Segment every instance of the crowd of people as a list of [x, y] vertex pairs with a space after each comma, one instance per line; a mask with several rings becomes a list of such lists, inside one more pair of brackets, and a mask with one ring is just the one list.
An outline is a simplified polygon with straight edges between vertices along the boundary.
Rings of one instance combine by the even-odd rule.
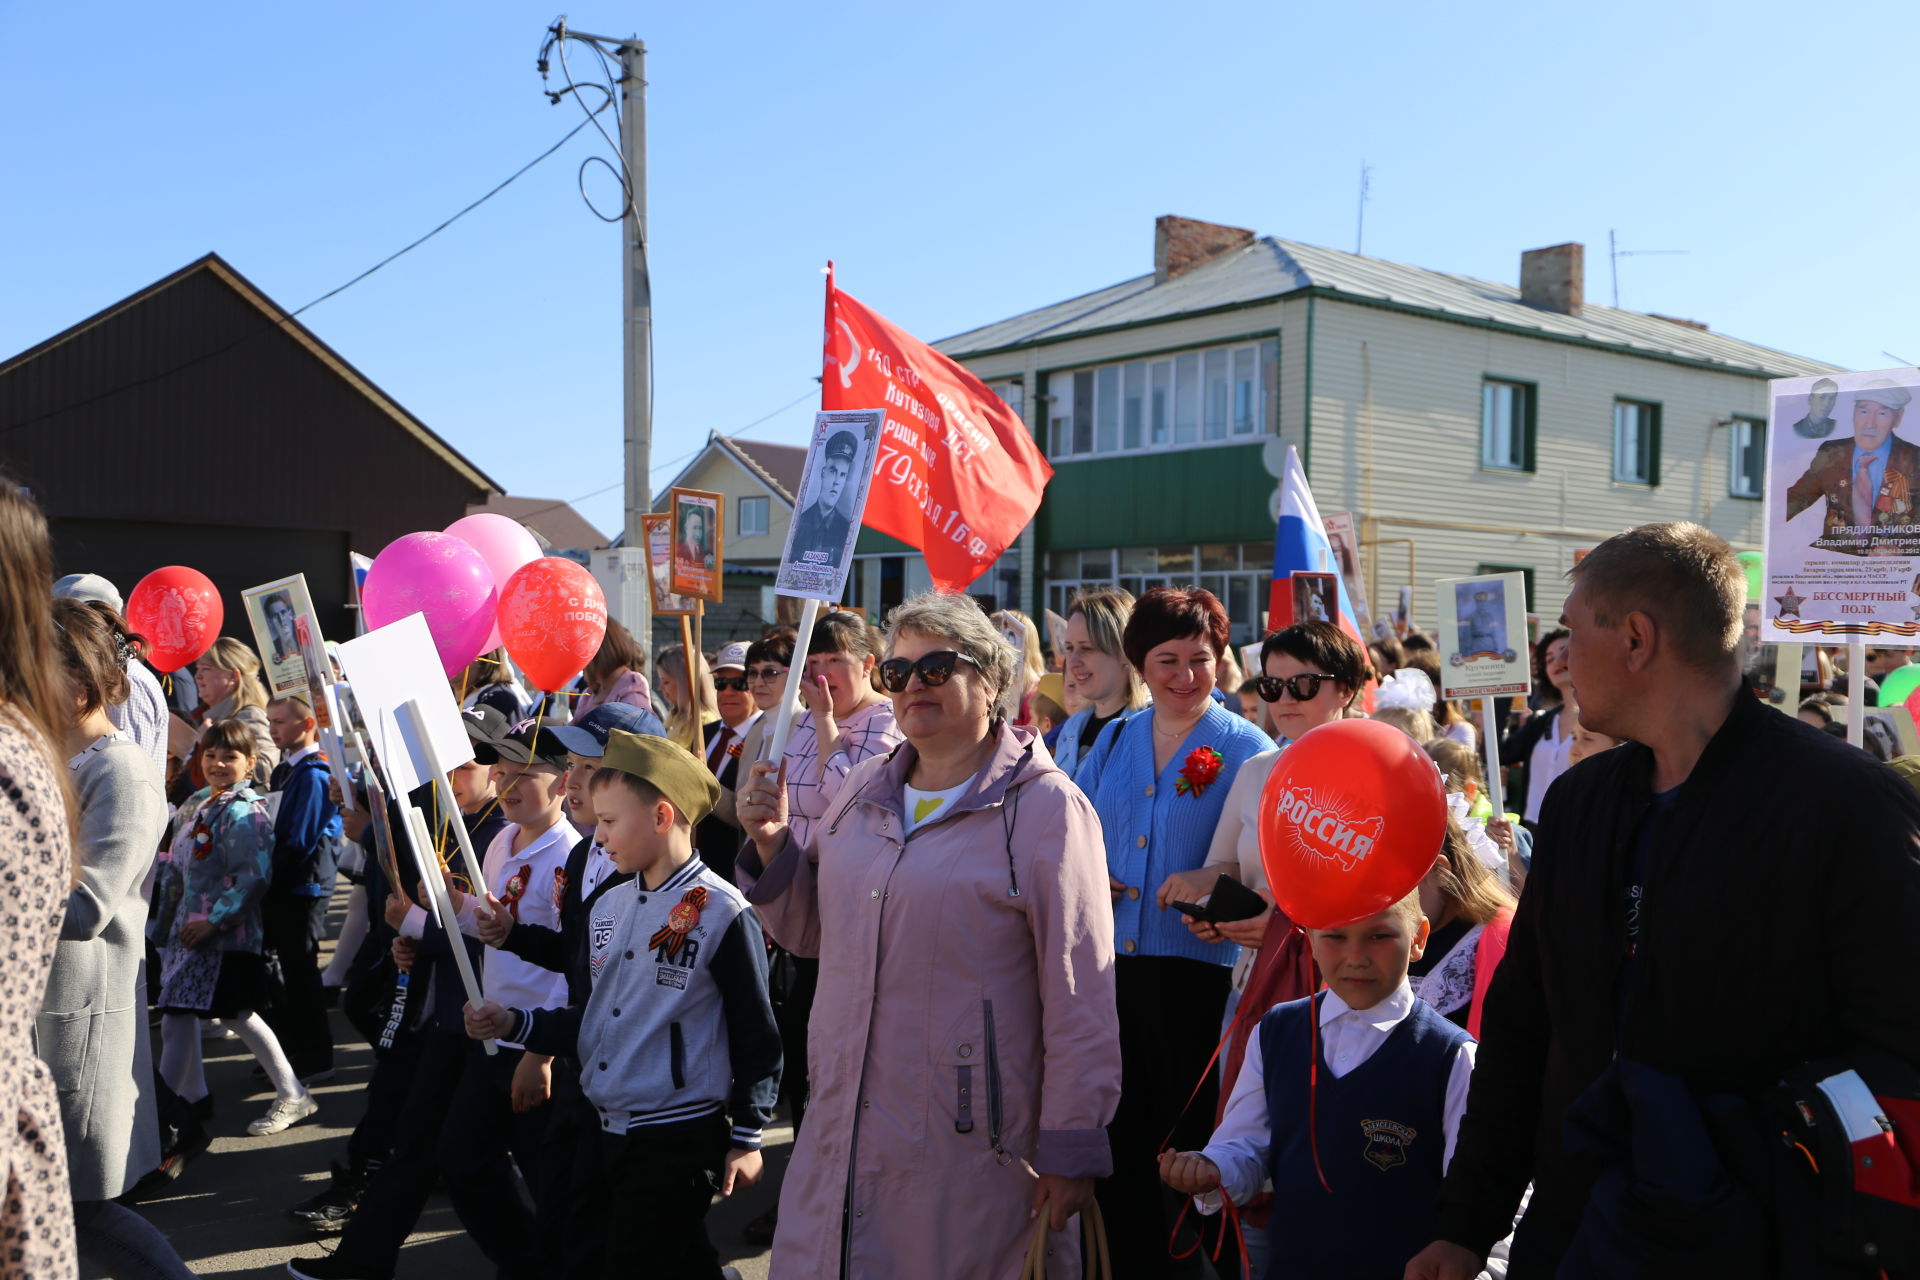
[[[1874, 1075], [1876, 1056], [1920, 1063], [1906, 939], [1920, 918], [1920, 772], [1849, 747], [1825, 722], [1906, 654], [1881, 648], [1849, 693], [1843, 651], [1821, 653], [1801, 699], [1757, 698], [1745, 672], [1743, 571], [1724, 542], [1692, 524], [1646, 526], [1601, 543], [1575, 568], [1564, 617], [1534, 644], [1534, 695], [1470, 710], [1439, 696], [1442, 656], [1419, 631], [1362, 636], [1317, 619], [1267, 633], [1242, 671], [1221, 601], [1192, 586], [1083, 592], [1050, 650], [1029, 618], [947, 592], [911, 597], [882, 621], [829, 609], [805, 639], [781, 626], [701, 652], [648, 648], [615, 621], [573, 691], [530, 695], [504, 653], [487, 654], [451, 681], [475, 756], [435, 789], [388, 797], [365, 761], [338, 777], [303, 698], [266, 696], [253, 650], [225, 637], [170, 686], [149, 669], [111, 582], [53, 573], [45, 523], [26, 493], [0, 481], [0, 825], [6, 856], [1, 1087], [14, 1104], [0, 1274], [71, 1275], [76, 1254], [116, 1277], [192, 1274], [136, 1205], [202, 1155], [214, 1104], [201, 1061], [208, 1036], [243, 1041], [273, 1099], [246, 1132], [267, 1136], [308, 1121], [335, 1066], [333, 1005], [373, 1051], [355, 1125], [320, 1192], [287, 1207], [297, 1228], [335, 1245], [289, 1264], [309, 1280], [388, 1280], [436, 1184], [501, 1276], [724, 1276], [707, 1209], [763, 1177], [762, 1137], [782, 1114], [796, 1136], [775, 1209], [745, 1228], [780, 1277], [1077, 1276], [1089, 1222], [1119, 1276], [1385, 1277], [1900, 1274], [1905, 1257], [1866, 1262], [1809, 1225], [1836, 1172], [1794, 1165], [1768, 1137], [1770, 1088], [1810, 1062]], [[1260, 847], [1265, 784], [1304, 735], [1367, 717], [1424, 751], [1447, 796], [1443, 836], [1403, 900], [1336, 927], [1303, 928], [1277, 906]], [[399, 855], [416, 805], [445, 866], [443, 903]], [[329, 903], [347, 908], [324, 968]], [[790, 688], [791, 737], [771, 752]]]

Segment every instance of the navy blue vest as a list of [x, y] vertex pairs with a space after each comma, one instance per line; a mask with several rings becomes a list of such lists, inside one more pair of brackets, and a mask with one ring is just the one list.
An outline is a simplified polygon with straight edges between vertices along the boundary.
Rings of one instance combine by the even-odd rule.
[[[1435, 1239], [1435, 1203], [1443, 1172], [1445, 1095], [1455, 1053], [1471, 1037], [1416, 997], [1412, 1010], [1371, 1057], [1340, 1080], [1331, 1075], [1314, 1033], [1323, 993], [1277, 1007], [1264, 1016], [1259, 1030], [1271, 1135], [1269, 1166], [1275, 1189], [1269, 1229], [1272, 1246], [1266, 1280], [1400, 1280], [1407, 1262]], [[1333, 1194], [1329, 1195], [1316, 1171], [1308, 1123], [1309, 1067], [1319, 1055], [1315, 1119], [1319, 1165]]]

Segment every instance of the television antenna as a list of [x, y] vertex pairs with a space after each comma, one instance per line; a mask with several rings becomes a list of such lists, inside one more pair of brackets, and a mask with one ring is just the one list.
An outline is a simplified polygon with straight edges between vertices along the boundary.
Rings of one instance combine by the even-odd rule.
[[1616, 231], [1609, 229], [1609, 252], [1612, 282], [1613, 305], [1617, 310], [1620, 306], [1620, 300], [1618, 278], [1618, 259], [1629, 256], [1684, 255], [1690, 252], [1686, 250], [1620, 250], [1617, 246]]
[[1363, 160], [1360, 173], [1356, 235], [1356, 255], [1361, 254], [1364, 238], [1364, 215], [1369, 193], [1371, 168]]

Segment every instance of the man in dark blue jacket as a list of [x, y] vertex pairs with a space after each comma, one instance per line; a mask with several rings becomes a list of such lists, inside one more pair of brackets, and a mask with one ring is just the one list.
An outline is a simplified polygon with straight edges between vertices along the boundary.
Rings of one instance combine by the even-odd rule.
[[271, 776], [271, 790], [279, 796], [270, 886], [262, 904], [265, 943], [278, 954], [285, 991], [283, 1002], [267, 1015], [297, 1075], [307, 1083], [332, 1077], [333, 1045], [318, 961], [318, 943], [324, 932], [327, 906], [334, 886], [338, 845], [343, 833], [341, 814], [329, 797], [330, 768], [317, 746], [317, 725], [310, 706], [300, 697], [290, 696], [274, 699], [266, 709], [271, 736], [283, 757]]

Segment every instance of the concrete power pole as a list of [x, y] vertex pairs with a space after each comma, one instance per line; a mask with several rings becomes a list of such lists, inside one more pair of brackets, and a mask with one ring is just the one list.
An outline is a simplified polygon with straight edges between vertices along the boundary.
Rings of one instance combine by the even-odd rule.
[[[570, 39], [585, 42], [618, 60], [621, 162], [627, 205], [621, 224], [624, 480], [623, 544], [617, 553], [595, 553], [593, 568], [608, 598], [609, 614], [623, 622], [641, 643], [651, 649], [651, 587], [646, 570], [645, 535], [640, 518], [652, 508], [650, 465], [652, 425], [651, 298], [648, 266], [644, 46], [638, 39], [601, 36], [569, 29], [563, 18], [549, 30], [549, 45]], [[541, 71], [546, 72], [543, 49]]]

